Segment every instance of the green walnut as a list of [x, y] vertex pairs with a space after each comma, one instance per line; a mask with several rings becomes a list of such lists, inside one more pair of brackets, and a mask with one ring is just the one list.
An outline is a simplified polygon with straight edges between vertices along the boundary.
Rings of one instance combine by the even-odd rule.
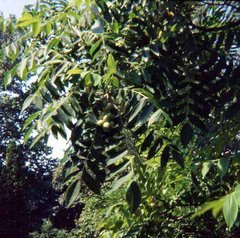
[[110, 122], [104, 122], [102, 126], [104, 127], [102, 128], [109, 129], [111, 126]]
[[102, 126], [103, 127], [103, 131], [106, 132], [110, 131], [111, 127], [111, 126], [110, 122], [104, 122]]
[[104, 115], [103, 120], [105, 122], [109, 122], [112, 118], [113, 120], [113, 114], [111, 113], [107, 113], [109, 114]]
[[107, 103], [106, 108], [107, 111], [109, 111], [115, 108], [115, 105], [112, 103]]
[[104, 122], [105, 121], [101, 119], [99, 120], [98, 120], [96, 124], [99, 126], [103, 126]]

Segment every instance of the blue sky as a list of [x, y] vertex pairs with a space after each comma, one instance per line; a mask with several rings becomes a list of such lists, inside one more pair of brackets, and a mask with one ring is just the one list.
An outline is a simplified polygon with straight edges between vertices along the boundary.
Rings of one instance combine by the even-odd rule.
[[4, 17], [8, 18], [9, 14], [14, 14], [18, 17], [20, 17], [23, 9], [25, 5], [31, 4], [35, 4], [35, 1], [37, 0], [0, 0], [0, 12], [3, 12]]

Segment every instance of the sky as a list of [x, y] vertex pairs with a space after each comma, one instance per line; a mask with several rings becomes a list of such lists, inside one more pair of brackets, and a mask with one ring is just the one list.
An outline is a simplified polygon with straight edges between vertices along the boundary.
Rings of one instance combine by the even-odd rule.
[[3, 12], [4, 17], [8, 18], [9, 14], [14, 14], [17, 16], [15, 17], [20, 17], [24, 7], [24, 5], [33, 4], [35, 4], [35, 0], [0, 0], [0, 12]]
[[[1, 11], [6, 19], [9, 15], [9, 14], [13, 14], [17, 16], [15, 17], [20, 17], [22, 13], [24, 6], [30, 4], [35, 4], [35, 1], [37, 0], [0, 0], [0, 13]], [[48, 144], [53, 147], [53, 152], [52, 156], [55, 158], [63, 158], [64, 148], [66, 148], [66, 142], [60, 135], [57, 141], [53, 136], [50, 136]]]

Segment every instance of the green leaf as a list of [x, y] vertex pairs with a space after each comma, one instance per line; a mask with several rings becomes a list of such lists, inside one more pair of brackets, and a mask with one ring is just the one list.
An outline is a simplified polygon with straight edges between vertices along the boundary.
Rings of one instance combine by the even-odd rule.
[[67, 74], [73, 75], [80, 74], [83, 72], [81, 71], [83, 70], [79, 69], [75, 68], [77, 69], [72, 69], [67, 71]]
[[5, 88], [9, 85], [11, 84], [13, 78], [11, 72], [12, 71], [8, 71], [4, 76], [4, 80], [3, 78], [4, 82], [4, 86]]
[[31, 126], [27, 131], [24, 136], [24, 144], [26, 144], [30, 137], [34, 128], [37, 126], [35, 124]]
[[109, 69], [112, 73], [116, 73], [117, 69], [117, 63], [114, 59], [113, 55], [111, 54], [109, 54], [108, 57], [107, 61], [107, 65]]
[[89, 168], [99, 182], [102, 183], [105, 181], [106, 176], [106, 172], [104, 168], [100, 167], [96, 160], [89, 160], [91, 159], [87, 160], [87, 163], [85, 163], [85, 167], [88, 169]]
[[62, 109], [67, 115], [68, 115], [72, 117], [76, 117], [76, 114], [72, 106], [71, 107], [71, 103], [68, 101], [67, 101], [63, 104]]
[[225, 196], [224, 200], [223, 211], [224, 217], [226, 221], [229, 228], [230, 229], [231, 229], [235, 222], [238, 214], [238, 204], [236, 202], [235, 198], [233, 194], [229, 194]]
[[84, 81], [86, 86], [88, 86], [92, 85], [91, 74], [89, 73], [85, 76]]
[[166, 146], [163, 151], [161, 157], [161, 168], [165, 168], [169, 160], [170, 156], [170, 147], [168, 146]]
[[52, 136], [53, 134], [54, 138], [58, 139], [58, 127], [56, 125], [52, 125], [51, 128]]
[[141, 203], [141, 191], [139, 186], [137, 182], [136, 181], [132, 181], [130, 185], [127, 190], [126, 197], [127, 202], [129, 206], [130, 212], [133, 213], [135, 212], [140, 205]]
[[107, 81], [112, 75], [113, 72], [111, 71], [107, 72], [103, 77], [103, 81]]
[[109, 166], [116, 163], [120, 163], [118, 162], [123, 159], [128, 153], [128, 150], [123, 150], [125, 151], [122, 151], [113, 157], [109, 158], [107, 162], [107, 166]]
[[30, 148], [34, 148], [32, 147], [36, 146], [34, 145], [38, 143], [40, 139], [41, 139], [45, 136], [45, 132], [44, 131], [42, 132], [35, 137], [32, 142]]
[[100, 84], [101, 80], [101, 75], [94, 73], [92, 73], [91, 76], [91, 80], [94, 86], [98, 86]]
[[28, 58], [23, 58], [23, 59], [20, 63], [18, 69], [18, 74], [21, 79], [25, 80], [26, 77], [27, 67]]
[[219, 212], [223, 207], [224, 200], [222, 199], [224, 198], [220, 198], [220, 199], [204, 203], [203, 205], [198, 208], [196, 212], [192, 215], [192, 218], [196, 218], [194, 217], [199, 216], [203, 214], [209, 210], [212, 210], [213, 215], [216, 217]]
[[57, 47], [60, 41], [58, 38], [53, 38], [47, 43], [45, 55], [49, 54], [49, 52], [52, 48]]
[[35, 37], [38, 36], [41, 31], [41, 22], [39, 21], [35, 22], [32, 24], [32, 30], [33, 34]]
[[152, 104], [148, 104], [146, 105], [141, 109], [143, 110], [139, 113], [135, 126], [136, 128], [141, 126], [148, 121], [148, 119], [153, 110], [154, 106]]
[[38, 21], [37, 19], [33, 17], [31, 13], [27, 12], [25, 13], [24, 14], [20, 19], [19, 17], [17, 25], [19, 27], [25, 27], [31, 25], [33, 22]]
[[187, 146], [191, 140], [193, 136], [194, 133], [192, 128], [190, 124], [188, 123], [186, 123], [182, 128], [180, 133], [180, 137], [182, 145], [185, 147], [187, 147]]
[[159, 120], [163, 113], [162, 109], [159, 109], [153, 113], [149, 119], [148, 123], [148, 127], [154, 123]]
[[120, 86], [119, 79], [113, 76], [111, 78], [112, 85], [117, 88]]
[[78, 169], [74, 171], [69, 173], [69, 175], [68, 173], [66, 177], [64, 177], [64, 179], [63, 183], [66, 184], [74, 178], [76, 179], [76, 175], [77, 176], [82, 172], [80, 171], [82, 170]]
[[235, 198], [235, 200], [239, 207], [240, 205], [240, 184], [238, 184], [235, 189], [235, 192], [233, 193]]
[[219, 159], [219, 160], [217, 164], [218, 172], [221, 179], [223, 178], [227, 171], [229, 167], [230, 163], [230, 159], [228, 158], [223, 158]]
[[147, 98], [143, 98], [141, 99], [140, 100], [138, 104], [137, 102], [137, 104], [134, 109], [134, 110], [129, 119], [128, 122], [130, 122], [137, 116], [138, 116], [141, 111], [147, 102]]
[[[157, 99], [152, 93], [142, 88], [136, 88], [132, 90], [141, 95], [143, 95], [154, 105], [158, 108], [160, 109], [161, 107], [158, 100]], [[169, 124], [172, 125], [172, 121], [168, 115], [168, 114], [163, 111], [162, 112], [162, 113], [167, 121], [168, 121]]]
[[90, 49], [89, 52], [92, 56], [94, 56], [99, 48], [100, 48], [101, 42], [102, 44], [102, 39], [99, 40], [94, 44], [93, 45]]
[[47, 22], [44, 27], [45, 32], [48, 37], [49, 35], [50, 34], [52, 30], [52, 26], [51, 22]]
[[162, 137], [161, 139], [160, 137], [156, 139], [154, 143], [150, 148], [147, 156], [147, 160], [148, 160], [154, 157], [157, 153], [161, 147], [161, 146], [163, 142]]
[[101, 185], [99, 181], [98, 180], [93, 178], [87, 171], [85, 168], [83, 169], [82, 178], [83, 180], [89, 189], [93, 191], [94, 193], [99, 194], [100, 194], [100, 189]]
[[62, 124], [59, 124], [58, 131], [61, 136], [66, 140], [67, 140], [67, 134], [65, 128]]
[[43, 101], [41, 96], [37, 93], [36, 95], [35, 93], [34, 100], [33, 102], [36, 107], [36, 108], [41, 109], [43, 108]]
[[216, 219], [217, 217], [222, 209], [223, 209], [224, 200], [225, 199], [221, 198], [217, 200], [216, 200], [213, 207], [212, 208], [212, 214]]
[[141, 152], [145, 151], [148, 147], [150, 147], [151, 144], [154, 139], [154, 132], [153, 130], [150, 132], [149, 133], [144, 140], [141, 146]]
[[45, 85], [48, 90], [51, 94], [53, 98], [58, 100], [60, 97], [60, 95], [59, 90], [54, 87], [53, 84], [48, 81], [46, 81]]
[[117, 165], [117, 167], [114, 167], [113, 170], [112, 169], [108, 175], [106, 180], [110, 181], [118, 175], [121, 174], [121, 173], [126, 171], [129, 166], [131, 162], [129, 159], [128, 161], [124, 161]]
[[206, 161], [208, 162], [204, 162], [202, 166], [202, 172], [201, 170], [202, 176], [203, 180], [204, 179], [212, 166], [212, 162], [210, 161]]
[[174, 149], [172, 149], [172, 155], [174, 160], [179, 164], [181, 168], [184, 168], [185, 167], [184, 162], [183, 156], [182, 155], [178, 150]]
[[133, 174], [132, 172], [128, 173], [127, 174], [127, 175], [121, 177], [114, 181], [112, 185], [110, 191], [109, 189], [109, 193], [116, 191], [118, 189], [132, 178]]
[[5, 55], [9, 58], [11, 58], [11, 50], [10, 45], [9, 45], [5, 47], [4, 51]]
[[151, 52], [155, 55], [159, 57], [160, 54], [158, 45], [156, 44], [151, 44], [150, 47]]
[[78, 180], [73, 181], [69, 186], [68, 186], [65, 197], [65, 202], [68, 208], [69, 207], [76, 201], [76, 200], [80, 192], [81, 184], [82, 183]]
[[33, 103], [35, 96], [34, 94], [30, 94], [25, 100], [22, 107], [21, 113], [25, 110]]
[[39, 112], [36, 112], [31, 115], [27, 118], [25, 122], [22, 130], [26, 130], [24, 129], [35, 120], [38, 116], [39, 114], [40, 116], [41, 111], [37, 111]]

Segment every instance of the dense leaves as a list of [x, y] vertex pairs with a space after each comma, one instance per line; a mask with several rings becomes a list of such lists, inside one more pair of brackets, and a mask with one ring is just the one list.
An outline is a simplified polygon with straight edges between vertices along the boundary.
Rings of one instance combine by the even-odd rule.
[[[112, 184], [112, 192], [119, 189], [126, 190], [128, 207], [132, 213], [127, 210], [124, 201], [118, 210], [117, 218], [114, 225], [105, 224], [108, 230], [102, 237], [145, 236], [149, 225], [154, 235], [160, 230], [167, 236], [176, 226], [180, 234], [189, 230], [190, 236], [197, 222], [188, 220], [195, 207], [201, 206], [205, 207], [201, 214], [207, 217], [206, 211], [212, 208], [215, 216], [223, 208], [223, 214], [228, 226], [237, 230], [237, 204], [230, 193], [239, 181], [239, 71], [239, 4], [234, 1], [221, 2], [205, 1], [122, 1], [60, 1], [41, 1], [24, 13], [18, 21], [18, 28], [27, 32], [13, 44], [7, 45], [1, 57], [14, 62], [21, 56], [15, 67], [10, 67], [8, 75], [17, 75], [25, 79], [32, 75], [36, 78], [32, 92], [23, 105], [23, 110], [34, 104], [37, 112], [28, 118], [25, 124], [26, 133], [25, 140], [36, 134], [33, 145], [50, 133], [57, 137], [69, 138], [69, 147], [63, 162], [63, 173], [67, 190], [67, 203], [72, 204], [78, 197], [80, 183], [98, 194]], [[214, 235], [224, 230], [224, 225], [217, 228], [215, 221], [202, 218], [201, 223], [197, 230], [200, 236]], [[142, 209], [142, 218], [134, 217], [138, 207]], [[123, 186], [131, 179], [128, 189]], [[236, 209], [234, 213], [229, 212], [232, 208]], [[157, 217], [161, 220], [161, 226], [157, 221]], [[218, 224], [223, 224], [221, 217]], [[219, 203], [212, 202], [218, 198]], [[7, 77], [5, 84], [10, 82]]]

